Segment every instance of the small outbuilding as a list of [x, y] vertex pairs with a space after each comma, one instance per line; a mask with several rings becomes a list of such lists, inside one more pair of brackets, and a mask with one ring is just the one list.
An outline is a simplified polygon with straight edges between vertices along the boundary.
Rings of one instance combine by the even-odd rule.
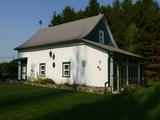
[[138, 55], [119, 49], [113, 37], [106, 20], [104, 15], [99, 15], [75, 21], [46, 28], [41, 29], [36, 33], [28, 40], [23, 44], [14, 49], [18, 51], [18, 61], [19, 65], [18, 78], [19, 80], [23, 80], [40, 77], [53, 79], [57, 84], [62, 84], [67, 83], [72, 85], [73, 84], [84, 85], [92, 87], [103, 87], [110, 88], [112, 92], [117, 92], [121, 90], [125, 86], [134, 85], [138, 86], [141, 81], [142, 75], [142, 70], [141, 63], [142, 57]]

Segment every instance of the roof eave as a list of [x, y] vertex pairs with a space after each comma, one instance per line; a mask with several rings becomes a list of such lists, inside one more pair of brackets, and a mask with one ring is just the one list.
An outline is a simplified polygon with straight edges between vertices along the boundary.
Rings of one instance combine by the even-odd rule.
[[64, 44], [68, 43], [66, 44], [75, 43], [81, 42], [80, 41], [80, 39], [74, 39], [70, 40], [64, 41], [59, 42], [49, 43], [41, 45], [32, 46], [28, 47], [18, 47], [13, 50], [15, 50], [19, 51], [24, 50], [28, 50], [36, 48], [42, 48], [47, 47], [56, 46], [54, 45], [61, 46], [59, 45], [66, 43]]
[[[114, 50], [110, 50], [106, 48], [99, 46], [95, 44], [92, 44], [92, 41], [91, 41], [84, 39], [80, 39], [84, 42], [87, 43], [102, 49], [112, 52], [117, 54], [121, 54], [132, 57], [141, 59], [145, 59], [143, 57], [136, 54], [130, 53], [132, 54], [134, 55], [125, 54], [125, 53], [118, 52]], [[114, 48], [117, 49], [119, 48]], [[110, 47], [112, 47], [111, 45]]]

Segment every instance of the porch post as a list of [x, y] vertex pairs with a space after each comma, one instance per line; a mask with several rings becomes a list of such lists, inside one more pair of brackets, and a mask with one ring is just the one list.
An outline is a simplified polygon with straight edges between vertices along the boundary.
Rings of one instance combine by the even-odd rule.
[[18, 61], [18, 80], [21, 80], [21, 61]]
[[138, 87], [140, 85], [141, 75], [141, 64], [139, 62], [137, 66], [138, 68], [138, 74], [137, 79], [138, 77]]
[[119, 93], [120, 91], [120, 67], [118, 62], [117, 64], [117, 89]]
[[111, 58], [110, 61], [110, 85], [113, 92], [113, 58]]
[[126, 61], [126, 85], [129, 85], [129, 70], [128, 59]]

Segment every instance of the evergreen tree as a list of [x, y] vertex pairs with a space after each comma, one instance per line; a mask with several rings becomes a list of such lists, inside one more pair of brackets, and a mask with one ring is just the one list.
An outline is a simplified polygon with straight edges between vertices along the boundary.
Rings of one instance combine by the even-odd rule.
[[61, 14], [56, 14], [56, 13], [55, 11], [51, 21], [50, 20], [50, 24], [48, 26], [50, 27], [56, 25], [64, 23], [63, 22], [63, 18]]
[[64, 23], [69, 22], [75, 20], [75, 14], [74, 9], [69, 6], [67, 6], [66, 8], [65, 6], [65, 10], [64, 8], [62, 15], [63, 13], [63, 21]]
[[139, 30], [135, 24], [136, 23], [131, 23], [133, 24], [129, 25], [125, 35], [126, 49], [126, 50], [131, 52], [134, 53], [138, 53], [137, 49], [139, 48], [137, 47], [140, 47], [138, 42], [139, 38]]
[[76, 12], [75, 16], [75, 20], [78, 20], [86, 17], [84, 11], [80, 10], [81, 11]]
[[96, 1], [98, 0], [90, 0], [89, 3], [90, 4], [86, 7], [85, 12], [86, 16], [88, 17], [92, 16], [97, 15], [100, 13], [100, 6], [98, 2]]
[[111, 6], [109, 5], [104, 6], [104, 5], [100, 7], [100, 13], [104, 14], [104, 16], [105, 16], [107, 21], [109, 21], [109, 17], [111, 16]]
[[144, 32], [144, 36], [142, 36], [143, 42], [143, 47], [144, 51], [142, 55], [146, 58], [145, 63], [147, 69], [154, 71], [154, 72], [158, 70], [160, 65], [160, 59], [156, 59], [160, 56], [160, 52], [158, 50], [160, 47], [159, 41], [160, 41], [159, 35], [160, 33], [160, 11], [155, 8], [157, 7], [153, 5], [155, 4], [150, 4], [152, 5], [145, 5], [147, 6], [142, 17], [142, 22], [143, 20], [144, 26], [142, 28]]
[[111, 22], [110, 27], [114, 37], [116, 41], [116, 42], [120, 48], [124, 48], [123, 39], [124, 41], [125, 36], [125, 32], [126, 28], [125, 30], [126, 27], [124, 27], [125, 25], [124, 21], [122, 19], [122, 11], [121, 7], [120, 2], [121, 1], [117, 0], [113, 3], [113, 5], [110, 16], [109, 18]]
[[125, 19], [125, 24], [130, 25], [133, 21], [134, 12], [133, 11], [133, 5], [131, 0], [124, 0], [122, 3], [123, 17], [124, 21]]

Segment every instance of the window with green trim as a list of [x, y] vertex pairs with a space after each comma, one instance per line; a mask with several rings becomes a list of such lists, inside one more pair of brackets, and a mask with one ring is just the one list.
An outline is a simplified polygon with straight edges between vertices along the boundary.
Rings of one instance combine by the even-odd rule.
[[39, 76], [41, 77], [45, 77], [46, 71], [46, 64], [44, 63], [40, 63], [39, 68]]
[[69, 62], [63, 62], [62, 65], [62, 76], [65, 77], [70, 77], [71, 69], [71, 63]]

